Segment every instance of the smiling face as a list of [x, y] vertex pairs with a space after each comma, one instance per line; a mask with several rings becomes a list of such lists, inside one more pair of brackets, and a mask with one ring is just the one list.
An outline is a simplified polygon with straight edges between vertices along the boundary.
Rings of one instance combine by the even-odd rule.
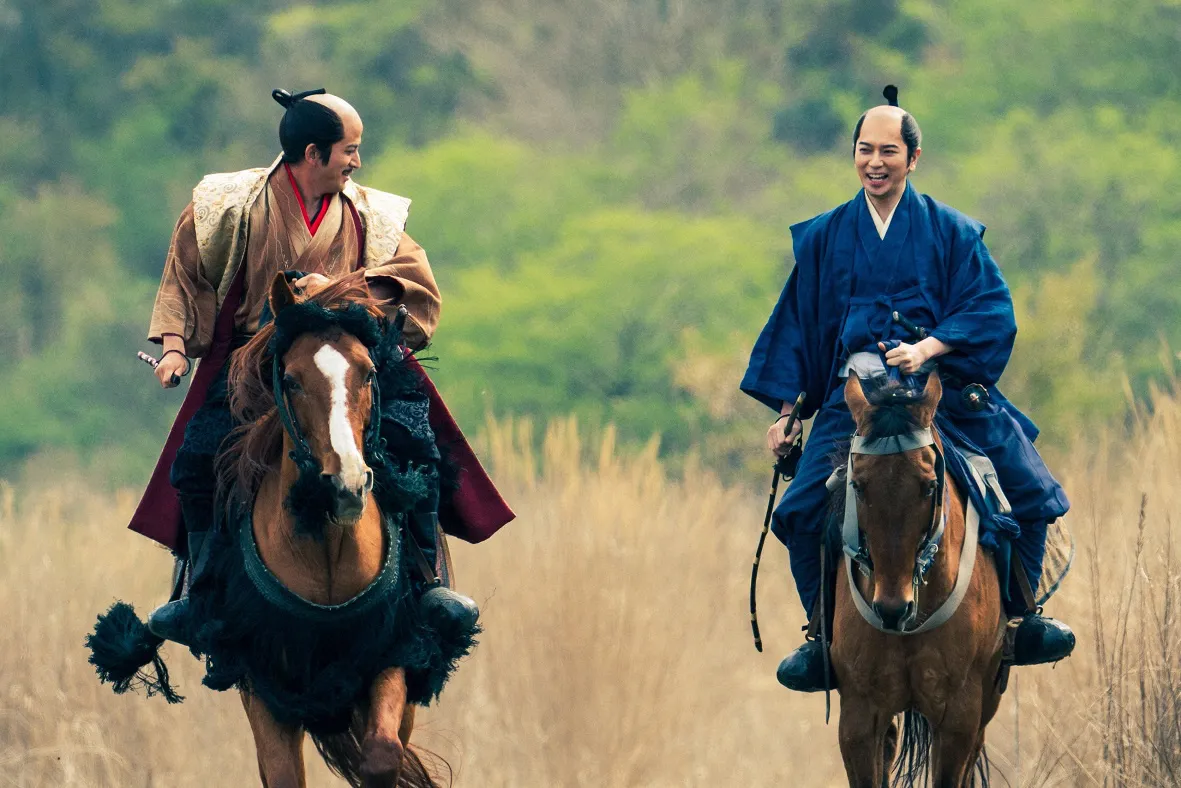
[[361, 162], [359, 150], [363, 128], [360, 119], [354, 112], [353, 117], [341, 116], [344, 127], [344, 138], [332, 146], [330, 157], [326, 163], [321, 160], [318, 154], [313, 162], [311, 171], [317, 185], [322, 193], [340, 192], [344, 189], [352, 173], [361, 167]]
[[315, 146], [309, 145], [305, 154], [310, 164], [310, 171], [315, 192], [323, 194], [340, 192], [344, 189], [352, 173], [362, 166], [359, 150], [362, 141], [363, 125], [360, 117], [354, 108], [342, 99], [331, 95], [322, 95], [309, 98], [332, 109], [340, 118], [343, 128], [343, 138], [333, 145], [327, 161], [323, 160]]
[[902, 121], [903, 111], [895, 107], [875, 107], [866, 114], [855, 147], [855, 166], [866, 194], [876, 203], [892, 209], [905, 189], [908, 174], [915, 170], [922, 148], [916, 148], [910, 159], [902, 134]]

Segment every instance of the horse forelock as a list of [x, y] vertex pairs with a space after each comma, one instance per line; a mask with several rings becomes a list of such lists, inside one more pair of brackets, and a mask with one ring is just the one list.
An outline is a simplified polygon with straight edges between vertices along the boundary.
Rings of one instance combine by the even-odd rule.
[[863, 390], [870, 407], [866, 415], [866, 439], [871, 440], [902, 435], [923, 429], [927, 425], [921, 424], [917, 413], [919, 407], [926, 404], [927, 396], [924, 390], [904, 386], [894, 380], [880, 377], [862, 381]]

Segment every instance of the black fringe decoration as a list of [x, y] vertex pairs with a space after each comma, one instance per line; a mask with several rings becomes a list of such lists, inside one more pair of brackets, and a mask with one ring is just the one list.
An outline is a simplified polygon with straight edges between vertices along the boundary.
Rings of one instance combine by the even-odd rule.
[[[99, 616], [93, 633], [85, 637], [85, 644], [92, 651], [88, 661], [94, 666], [101, 682], [111, 684], [118, 695], [132, 689], [143, 688], [148, 697], [158, 694], [170, 703], [179, 703], [184, 699], [171, 688], [168, 671], [158, 650], [164, 641], [151, 633], [136, 614], [132, 606], [124, 602], [116, 602], [106, 613]], [[155, 675], [144, 672], [143, 667], [152, 664]]]

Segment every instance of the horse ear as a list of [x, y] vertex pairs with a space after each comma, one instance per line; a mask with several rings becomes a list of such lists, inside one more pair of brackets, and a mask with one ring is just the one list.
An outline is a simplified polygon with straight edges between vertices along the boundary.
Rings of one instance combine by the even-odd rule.
[[269, 304], [272, 315], [278, 315], [282, 309], [294, 304], [296, 300], [295, 295], [288, 282], [284, 274], [281, 272], [276, 274], [272, 282], [269, 295]]
[[866, 397], [859, 376], [851, 369], [845, 387], [845, 401], [859, 430], [870, 407]]
[[917, 419], [923, 427], [929, 427], [933, 423], [936, 411], [942, 396], [942, 387], [940, 378], [937, 372], [932, 371], [928, 374], [928, 378], [924, 390], [922, 403], [918, 407]]

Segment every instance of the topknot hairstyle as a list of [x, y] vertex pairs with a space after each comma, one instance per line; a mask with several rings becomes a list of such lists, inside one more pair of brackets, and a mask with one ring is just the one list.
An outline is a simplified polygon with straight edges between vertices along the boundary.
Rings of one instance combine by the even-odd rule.
[[[913, 116], [909, 112], [904, 112], [901, 121], [901, 136], [907, 147], [907, 157], [908, 163], [914, 156], [915, 150], [921, 147], [921, 130]], [[898, 107], [898, 88], [894, 85], [887, 85], [883, 91], [883, 95], [886, 99], [889, 106]], [[854, 151], [860, 136], [861, 129], [867, 113], [863, 113], [857, 122], [853, 134], [853, 141]]]
[[332, 146], [344, 137], [343, 123], [337, 112], [318, 102], [305, 100], [308, 96], [326, 94], [324, 87], [293, 94], [286, 90], [276, 89], [271, 92], [274, 100], [286, 109], [279, 125], [279, 137], [283, 152], [283, 162], [296, 163], [304, 160], [305, 152], [309, 144], [314, 145], [321, 161], [325, 163], [330, 159]]

